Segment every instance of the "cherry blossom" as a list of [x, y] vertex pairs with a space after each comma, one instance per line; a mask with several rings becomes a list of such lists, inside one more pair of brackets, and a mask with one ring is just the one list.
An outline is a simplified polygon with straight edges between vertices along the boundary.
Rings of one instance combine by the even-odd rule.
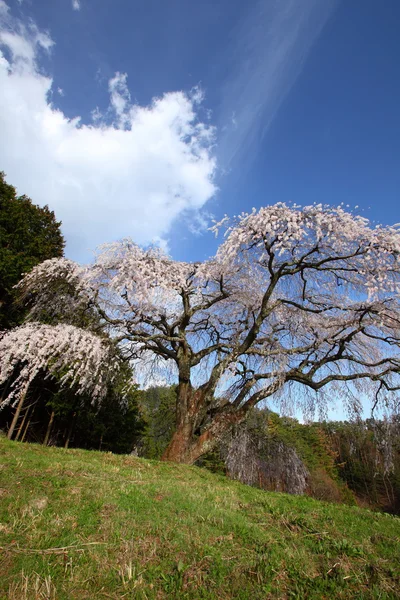
[[[286, 399], [291, 390], [306, 389], [323, 407], [329, 398], [324, 392], [341, 399], [348, 406], [359, 407], [361, 397], [369, 395], [375, 404], [394, 398], [399, 386], [400, 305], [400, 233], [398, 227], [372, 226], [365, 218], [336, 207], [313, 205], [302, 208], [281, 203], [216, 223], [212, 230], [225, 229], [225, 237], [215, 257], [200, 263], [177, 262], [157, 248], [142, 249], [129, 239], [101, 247], [94, 263], [85, 268], [65, 259], [56, 259], [39, 265], [21, 281], [20, 287], [27, 298], [31, 298], [31, 319], [48, 302], [56, 281], [60, 306], [66, 318], [86, 305], [96, 312], [99, 321], [128, 360], [147, 362], [154, 356], [153, 366], [171, 364], [178, 377], [177, 429], [164, 459], [192, 462], [215, 445], [228, 428], [244, 419], [251, 408], [261, 401], [279, 394]], [[311, 406], [310, 395], [303, 395], [305, 405]], [[70, 361], [78, 347], [71, 345]]]
[[62, 385], [76, 386], [77, 393], [89, 392], [94, 401], [101, 400], [107, 389], [107, 384], [118, 368], [118, 362], [113, 358], [111, 348], [99, 337], [81, 329], [70, 325], [62, 324], [51, 326], [33, 322], [2, 334], [0, 340], [0, 386], [16, 374], [16, 378], [12, 383], [10, 392], [0, 405], [0, 408], [10, 403], [15, 404], [26, 391], [33, 380], [40, 372], [57, 377]]

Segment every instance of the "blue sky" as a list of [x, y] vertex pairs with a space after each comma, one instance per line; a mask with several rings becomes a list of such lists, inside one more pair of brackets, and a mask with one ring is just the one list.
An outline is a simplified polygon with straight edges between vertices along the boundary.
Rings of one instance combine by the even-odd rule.
[[346, 204], [359, 207], [368, 218], [385, 223], [400, 222], [400, 80], [399, 73], [400, 41], [400, 3], [396, 0], [279, 0], [202, 0], [0, 0], [0, 169], [6, 171], [8, 181], [39, 204], [48, 204], [63, 222], [68, 255], [80, 261], [90, 260], [92, 250], [100, 243], [129, 235], [143, 245], [153, 240], [165, 246], [175, 259], [198, 260], [214, 253], [218, 241], [206, 230], [211, 219], [278, 202]]

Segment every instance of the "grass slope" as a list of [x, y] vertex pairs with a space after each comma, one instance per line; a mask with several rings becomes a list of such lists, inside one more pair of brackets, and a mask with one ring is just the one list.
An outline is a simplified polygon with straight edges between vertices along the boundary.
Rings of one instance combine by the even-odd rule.
[[259, 491], [201, 469], [97, 452], [51, 448], [12, 442], [0, 437], [0, 598], [15, 600], [47, 600], [143, 598], [215, 599], [318, 598], [398, 598], [400, 586], [400, 519], [352, 507], [323, 503], [309, 498]]

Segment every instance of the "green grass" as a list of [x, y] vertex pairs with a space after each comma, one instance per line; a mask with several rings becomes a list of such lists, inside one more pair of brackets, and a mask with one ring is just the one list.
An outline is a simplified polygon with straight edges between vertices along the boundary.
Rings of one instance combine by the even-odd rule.
[[309, 498], [259, 491], [201, 469], [97, 452], [51, 448], [12, 442], [0, 437], [0, 598], [13, 600], [130, 599], [197, 598], [202, 599], [335, 598], [400, 598], [400, 519], [354, 507], [324, 503]]

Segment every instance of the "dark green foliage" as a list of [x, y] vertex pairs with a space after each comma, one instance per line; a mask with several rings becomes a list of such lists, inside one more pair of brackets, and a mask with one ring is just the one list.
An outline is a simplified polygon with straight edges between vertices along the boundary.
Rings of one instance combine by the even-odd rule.
[[[138, 409], [138, 400], [141, 393], [136, 385], [132, 385], [132, 372], [128, 365], [122, 365], [120, 373], [110, 386], [107, 394], [100, 404], [93, 404], [90, 395], [78, 395], [73, 388], [61, 388], [56, 378], [46, 378], [45, 373], [41, 373], [35, 378], [28, 391], [22, 413], [15, 432], [16, 439], [38, 443], [45, 443], [49, 445], [77, 447], [89, 449], [98, 449], [120, 453], [132, 453], [138, 445], [145, 426]], [[0, 412], [0, 428], [8, 430], [14, 410], [7, 407]], [[27, 417], [23, 419], [26, 411]]]
[[53, 212], [46, 205], [42, 208], [32, 203], [31, 199], [26, 196], [17, 196], [15, 188], [6, 183], [4, 173], [0, 172], [0, 330], [10, 328], [21, 323], [24, 313], [23, 308], [15, 306], [16, 293], [13, 288], [19, 281], [23, 273], [30, 271], [35, 265], [47, 259], [62, 256], [65, 244], [60, 228], [61, 223], [57, 221]]
[[99, 408], [93, 407], [90, 402], [82, 403], [65, 422], [65, 430], [71, 422], [71, 418], [77, 421], [73, 433], [72, 445], [77, 447], [109, 451], [119, 454], [128, 454], [135, 450], [139, 441], [143, 426], [137, 407], [138, 392], [135, 388], [120, 401], [116, 390], [111, 390]]
[[176, 402], [176, 386], [157, 386], [142, 391], [140, 397], [140, 408], [143, 419], [146, 424], [142, 441], [141, 453], [148, 458], [156, 459], [160, 459], [171, 438], [175, 428]]
[[137, 385], [132, 384], [132, 371], [126, 363], [121, 368], [119, 375], [110, 388], [106, 397], [98, 408], [86, 400], [76, 412], [76, 424], [73, 441], [74, 445], [85, 448], [105, 450], [117, 453], [130, 453], [136, 450], [144, 430], [145, 424], [139, 413], [138, 402], [141, 395]]
[[199, 467], [205, 468], [214, 473], [225, 474], [227, 473], [227, 471], [224, 460], [221, 456], [220, 450], [218, 448], [206, 454], [196, 461], [195, 465]]

